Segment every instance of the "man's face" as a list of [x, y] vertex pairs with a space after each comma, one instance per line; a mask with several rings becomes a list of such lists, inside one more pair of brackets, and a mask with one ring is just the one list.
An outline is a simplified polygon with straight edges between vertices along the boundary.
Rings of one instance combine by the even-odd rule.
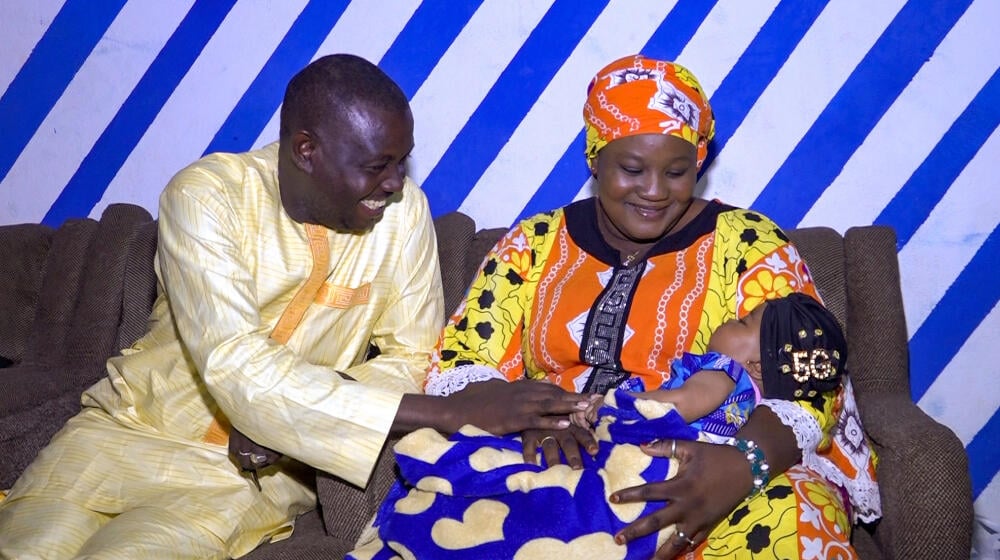
[[298, 221], [318, 224], [337, 231], [365, 231], [372, 228], [383, 215], [385, 207], [402, 188], [406, 174], [405, 161], [414, 147], [412, 114], [408, 111], [401, 112], [357, 106], [342, 122], [324, 123], [302, 135], [292, 134], [295, 165], [301, 173], [281, 177], [282, 202], [290, 216]]

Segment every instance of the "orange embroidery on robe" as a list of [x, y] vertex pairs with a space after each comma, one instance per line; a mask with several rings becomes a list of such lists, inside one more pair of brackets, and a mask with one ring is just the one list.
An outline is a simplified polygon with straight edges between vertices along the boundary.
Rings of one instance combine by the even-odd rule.
[[316, 296], [315, 303], [338, 309], [346, 309], [358, 305], [364, 304], [369, 302], [371, 289], [371, 283], [366, 283], [357, 288], [352, 288], [325, 283], [320, 289]]
[[[328, 273], [330, 260], [327, 230], [320, 226], [306, 223], [305, 227], [313, 260], [313, 264], [309, 275], [282, 314], [271, 333], [270, 338], [281, 344], [287, 343], [311, 303], [324, 285], [323, 281]], [[232, 425], [221, 410], [215, 410], [213, 420], [202, 440], [206, 443], [227, 446]]]

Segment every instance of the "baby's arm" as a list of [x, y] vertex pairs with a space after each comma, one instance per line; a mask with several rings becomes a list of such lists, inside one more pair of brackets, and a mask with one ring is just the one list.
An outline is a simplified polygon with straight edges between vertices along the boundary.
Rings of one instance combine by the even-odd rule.
[[642, 398], [675, 404], [677, 412], [688, 422], [701, 418], [721, 406], [736, 385], [725, 373], [715, 370], [703, 370], [687, 378], [680, 387], [673, 389], [664, 389], [649, 391], [636, 395]]

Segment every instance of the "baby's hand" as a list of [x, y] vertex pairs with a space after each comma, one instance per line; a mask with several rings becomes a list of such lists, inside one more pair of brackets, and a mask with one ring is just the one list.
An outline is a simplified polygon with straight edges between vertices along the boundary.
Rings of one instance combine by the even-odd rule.
[[581, 428], [590, 429], [597, 420], [597, 412], [603, 403], [603, 396], [599, 394], [589, 394], [588, 399], [590, 404], [585, 411], [575, 412], [570, 415], [570, 419], [572, 424]]
[[604, 396], [600, 394], [592, 394], [590, 397], [590, 403], [587, 409], [583, 414], [584, 414], [588, 423], [588, 427], [596, 423], [598, 419], [597, 414], [603, 403]]
[[580, 411], [570, 414], [570, 420], [572, 425], [582, 428], [586, 429], [590, 429], [591, 425], [587, 418], [587, 411]]

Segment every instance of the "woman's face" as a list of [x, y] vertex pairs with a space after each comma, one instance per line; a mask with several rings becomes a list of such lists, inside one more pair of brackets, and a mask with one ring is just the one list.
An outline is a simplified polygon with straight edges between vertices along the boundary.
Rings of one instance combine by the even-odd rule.
[[656, 134], [641, 134], [617, 139], [609, 143], [598, 153], [593, 170], [597, 185], [597, 196], [600, 204], [599, 221], [609, 244], [622, 248], [617, 241], [635, 244], [653, 243], [668, 233], [687, 209], [697, 181], [697, 151], [695, 146], [684, 140], [673, 136]]

